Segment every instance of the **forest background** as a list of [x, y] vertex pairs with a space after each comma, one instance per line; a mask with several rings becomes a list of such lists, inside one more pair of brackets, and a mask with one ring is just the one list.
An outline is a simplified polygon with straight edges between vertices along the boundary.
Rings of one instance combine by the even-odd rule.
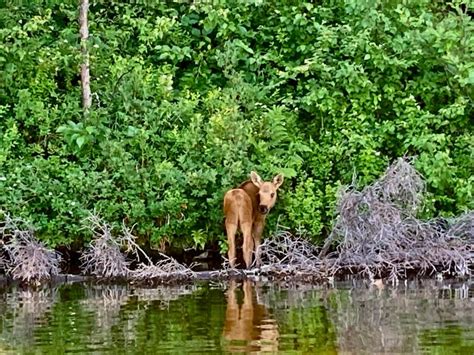
[[266, 231], [270, 234], [277, 222], [295, 231], [304, 231], [316, 243], [321, 243], [331, 230], [338, 187], [352, 183], [359, 187], [374, 181], [397, 156], [416, 156], [415, 165], [426, 181], [428, 193], [419, 217], [426, 218], [440, 215], [448, 217], [474, 208], [473, 92], [474, 78], [474, 43], [472, 1], [391, 0], [279, 1], [237, 1], [223, 0], [210, 2], [92, 1], [89, 10], [89, 43], [92, 107], [84, 116], [81, 100], [80, 65], [83, 59], [80, 46], [77, 2], [33, 1], [3, 2], [0, 11], [0, 212], [23, 219], [35, 227], [37, 237], [52, 247], [67, 245], [79, 249], [91, 238], [91, 231], [83, 228], [83, 220], [94, 212], [115, 227], [132, 225], [141, 245], [157, 246], [166, 242], [178, 248], [197, 247], [224, 241], [222, 199], [225, 191], [247, 179], [250, 171], [255, 169], [265, 180], [282, 171], [286, 178]]

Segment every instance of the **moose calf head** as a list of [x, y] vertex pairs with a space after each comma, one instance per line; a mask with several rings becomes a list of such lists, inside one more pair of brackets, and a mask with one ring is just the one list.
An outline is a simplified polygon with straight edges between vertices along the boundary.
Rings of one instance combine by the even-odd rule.
[[271, 182], [264, 182], [261, 178], [256, 172], [252, 171], [250, 175], [251, 180], [254, 185], [259, 188], [258, 195], [257, 193], [258, 212], [263, 215], [266, 215], [274, 205], [276, 201], [278, 188], [282, 185], [283, 181], [283, 175], [279, 174], [274, 177]]

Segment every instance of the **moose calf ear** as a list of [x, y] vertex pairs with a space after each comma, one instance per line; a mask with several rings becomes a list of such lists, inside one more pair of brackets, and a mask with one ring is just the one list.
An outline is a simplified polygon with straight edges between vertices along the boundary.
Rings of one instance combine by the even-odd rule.
[[263, 183], [263, 181], [259, 175], [255, 172], [253, 170], [250, 174], [250, 178], [253, 184], [258, 187], [260, 188], [260, 187]]
[[272, 183], [274, 184], [277, 189], [282, 185], [284, 178], [283, 174], [278, 174], [273, 178]]

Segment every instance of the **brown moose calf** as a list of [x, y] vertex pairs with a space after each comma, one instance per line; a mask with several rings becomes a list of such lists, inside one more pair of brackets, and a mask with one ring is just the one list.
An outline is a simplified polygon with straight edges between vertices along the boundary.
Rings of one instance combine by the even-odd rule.
[[224, 197], [224, 205], [225, 223], [228, 241], [228, 256], [231, 267], [235, 266], [236, 255], [235, 236], [239, 226], [243, 236], [243, 257], [247, 268], [250, 268], [252, 261], [252, 256], [254, 249], [256, 252], [256, 264], [260, 265], [260, 259], [258, 253], [258, 248], [261, 242], [261, 238], [267, 214], [274, 205], [277, 197], [277, 191], [283, 182], [283, 174], [276, 175], [271, 182], [264, 182], [257, 173], [252, 171], [250, 175], [250, 180], [243, 183], [236, 189], [232, 189], [227, 192]]

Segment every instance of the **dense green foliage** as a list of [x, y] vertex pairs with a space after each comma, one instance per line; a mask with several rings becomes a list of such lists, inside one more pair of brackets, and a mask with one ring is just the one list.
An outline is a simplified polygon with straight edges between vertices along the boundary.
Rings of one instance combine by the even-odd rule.
[[38, 229], [39, 237], [53, 245], [83, 242], [85, 231], [80, 229], [80, 221], [94, 210], [110, 223], [133, 225], [144, 243], [168, 240], [177, 245], [199, 245], [223, 238], [221, 203], [224, 191], [246, 179], [252, 168], [268, 180], [279, 171], [286, 175], [279, 201], [270, 219], [270, 230], [279, 216], [281, 223], [293, 229], [305, 228], [318, 242], [330, 227], [337, 186], [351, 183], [355, 173], [359, 185], [374, 180], [396, 156], [417, 155], [416, 166], [426, 179], [430, 194], [423, 215], [452, 214], [473, 208], [474, 162], [472, 127], [474, 68], [474, 27], [468, 6], [457, 1], [335, 0], [314, 4], [309, 2], [225, 1], [214, 2], [176, 3], [164, 2], [123, 3], [94, 1], [89, 10], [93, 108], [87, 117], [82, 114], [79, 74], [80, 54], [77, 2], [66, 4], [23, 2], [22, 6], [4, 5], [0, 12], [0, 205], [3, 210], [32, 222]]

